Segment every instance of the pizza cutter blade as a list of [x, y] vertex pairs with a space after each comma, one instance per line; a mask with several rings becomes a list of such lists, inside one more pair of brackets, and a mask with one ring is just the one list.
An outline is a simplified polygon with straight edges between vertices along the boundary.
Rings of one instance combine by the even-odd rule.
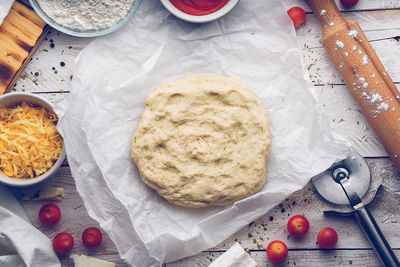
[[371, 183], [371, 175], [369, 167], [366, 161], [358, 153], [351, 149], [348, 154], [346, 159], [333, 165], [330, 169], [313, 178], [312, 182], [317, 192], [327, 201], [335, 205], [346, 205], [351, 207], [358, 222], [381, 261], [386, 266], [400, 266], [400, 263], [393, 252], [389, 244], [383, 235], [379, 227], [364, 203], [362, 199], [367, 193]]

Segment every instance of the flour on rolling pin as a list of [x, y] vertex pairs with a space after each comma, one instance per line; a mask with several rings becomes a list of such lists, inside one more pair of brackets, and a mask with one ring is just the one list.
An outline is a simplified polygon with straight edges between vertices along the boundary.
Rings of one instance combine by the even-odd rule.
[[398, 169], [400, 169], [400, 131], [400, 93], [387, 73], [384, 67], [357, 22], [345, 18], [339, 11], [334, 0], [306, 0], [312, 8], [320, 21], [324, 32], [322, 42], [331, 60], [341, 75], [347, 86], [357, 102], [364, 115], [372, 127]]
[[[355, 76], [354, 81], [352, 84], [353, 91], [362, 90], [361, 96], [369, 101], [372, 107], [371, 112], [375, 113], [374, 118], [377, 118], [380, 113], [384, 111], [390, 111], [388, 110], [396, 111], [396, 107], [390, 107], [390, 102], [393, 102], [393, 98], [386, 96], [385, 100], [380, 94], [375, 91], [368, 92], [367, 90], [370, 86], [370, 85], [365, 78], [359, 75], [355, 69], [353, 69]], [[348, 51], [345, 46], [342, 40], [337, 39], [335, 42], [335, 51], [342, 51], [339, 49], [343, 49], [343, 56], [348, 58], [350, 54], [354, 53], [356, 60], [360, 61], [362, 66], [367, 66], [369, 63], [369, 59], [368, 55], [364, 54], [362, 49], [358, 49], [357, 45], [353, 45]], [[359, 32], [355, 29], [350, 29], [348, 32], [348, 36], [355, 39], [361, 43], [363, 42], [358, 37]], [[375, 81], [376, 73], [371, 73], [370, 78], [374, 80], [371, 85], [372, 87], [374, 84], [378, 85], [379, 81]], [[339, 63], [339, 69], [343, 68], [344, 62]], [[400, 95], [395, 96], [398, 100], [400, 97]], [[388, 75], [385, 71], [383, 75]]]

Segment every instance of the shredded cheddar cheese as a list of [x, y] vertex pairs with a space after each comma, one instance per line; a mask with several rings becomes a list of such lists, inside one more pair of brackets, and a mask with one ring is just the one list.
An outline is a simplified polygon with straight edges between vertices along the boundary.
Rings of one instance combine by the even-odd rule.
[[22, 104], [9, 108], [4, 108], [0, 109], [0, 168], [3, 173], [9, 177], [22, 178], [34, 178], [48, 171], [58, 159], [62, 151], [63, 144], [63, 140], [56, 128], [57, 119], [55, 115], [42, 107], [37, 107], [23, 102]]

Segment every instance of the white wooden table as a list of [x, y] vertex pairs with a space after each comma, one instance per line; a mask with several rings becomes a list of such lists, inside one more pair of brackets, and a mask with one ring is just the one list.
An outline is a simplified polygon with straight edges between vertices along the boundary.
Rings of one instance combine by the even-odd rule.
[[[277, 239], [283, 240], [289, 246], [289, 258], [281, 265], [299, 266], [379, 266], [378, 260], [356, 222], [350, 217], [324, 216], [321, 201], [314, 191], [312, 185], [308, 184], [304, 189], [294, 194], [272, 210], [251, 224], [246, 226], [217, 246], [194, 256], [165, 265], [169, 267], [188, 266], [206, 266], [214, 259], [230, 247], [235, 241], [251, 251], [252, 257], [262, 266], [274, 265], [266, 258], [265, 248], [269, 241]], [[384, 176], [383, 188], [370, 208], [396, 254], [400, 257], [400, 174], [394, 168], [381, 145], [360, 111], [337, 72], [331, 64], [320, 42], [322, 32], [319, 23], [308, 7], [300, 1], [283, 0], [287, 9], [296, 5], [302, 6], [308, 12], [306, 24], [297, 30], [298, 40], [302, 49], [305, 65], [308, 70], [316, 92], [320, 99], [320, 103], [331, 121], [335, 131], [346, 137], [361, 154], [366, 157], [372, 169], [373, 177]], [[22, 75], [14, 89], [18, 91], [28, 91], [45, 97], [55, 104], [68, 96], [72, 77], [74, 58], [92, 40], [73, 37], [51, 30]], [[45, 202], [21, 201], [33, 224], [52, 239], [59, 231], [68, 231], [74, 235], [76, 242], [73, 253], [85, 254], [115, 262], [119, 266], [125, 266], [111, 240], [106, 236], [101, 247], [93, 251], [86, 250], [81, 243], [80, 235], [85, 228], [98, 225], [88, 215], [78, 194], [67, 162], [54, 177], [43, 183], [44, 186], [62, 186], [66, 191], [66, 198], [59, 203], [63, 213], [61, 222], [54, 227], [43, 227], [37, 217], [38, 211]], [[400, 0], [362, 0], [354, 9], [344, 11], [346, 16], [359, 22], [392, 78], [398, 87], [400, 80]], [[309, 234], [301, 239], [289, 238], [286, 228], [288, 218], [297, 214], [303, 214], [309, 219], [311, 226]], [[335, 228], [339, 235], [339, 241], [335, 249], [322, 251], [316, 243], [316, 237], [320, 229], [327, 226]], [[61, 258], [62, 266], [73, 266], [72, 260], [66, 258]], [[54, 48], [50, 48], [50, 43], [54, 43]], [[59, 62], [64, 62], [66, 66], [61, 66]]]

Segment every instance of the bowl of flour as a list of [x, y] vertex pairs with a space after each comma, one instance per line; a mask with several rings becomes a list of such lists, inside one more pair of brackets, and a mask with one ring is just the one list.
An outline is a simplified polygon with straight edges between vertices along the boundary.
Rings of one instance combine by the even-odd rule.
[[71, 35], [83, 37], [91, 37], [103, 35], [110, 33], [120, 28], [131, 19], [139, 7], [142, 0], [29, 0], [32, 7], [47, 24], [60, 31]]

